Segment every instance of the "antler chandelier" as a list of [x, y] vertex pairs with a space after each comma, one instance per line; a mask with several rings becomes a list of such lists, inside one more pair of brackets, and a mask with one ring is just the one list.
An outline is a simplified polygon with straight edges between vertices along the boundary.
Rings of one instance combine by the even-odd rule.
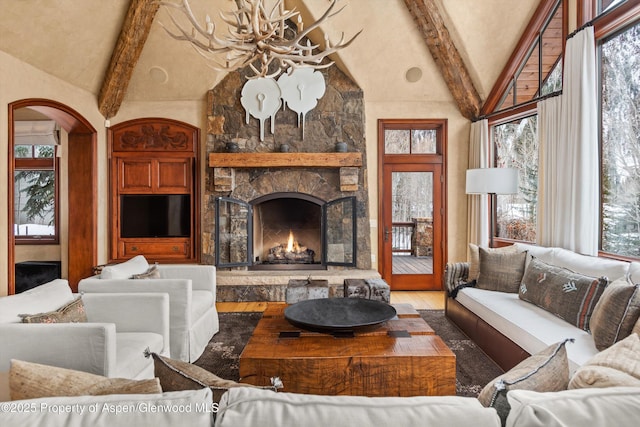
[[[306, 44], [301, 41], [312, 31], [320, 26], [324, 21], [340, 12], [345, 6], [333, 13], [337, 0], [333, 0], [324, 14], [316, 22], [305, 28], [299, 12], [295, 10], [285, 10], [284, 0], [278, 0], [269, 12], [264, 5], [264, 0], [234, 0], [238, 10], [230, 12], [220, 12], [221, 18], [229, 26], [227, 35], [216, 36], [216, 27], [208, 14], [201, 24], [193, 14], [188, 0], [182, 0], [181, 4], [164, 1], [159, 2], [166, 7], [175, 30], [162, 26], [173, 39], [190, 42], [194, 49], [212, 64], [212, 68], [223, 71], [230, 71], [249, 66], [255, 75], [249, 78], [274, 77], [285, 71], [303, 67], [318, 69], [329, 67], [334, 62], [322, 63], [325, 57], [345, 47], [349, 46], [362, 30], [346, 41], [343, 32], [338, 42], [332, 45], [326, 34], [323, 49], [307, 40]], [[186, 29], [169, 10], [174, 9], [185, 15], [191, 26]], [[297, 29], [293, 30], [287, 23], [288, 20], [296, 22]], [[269, 69], [272, 64], [276, 65], [275, 70], [270, 73]]]

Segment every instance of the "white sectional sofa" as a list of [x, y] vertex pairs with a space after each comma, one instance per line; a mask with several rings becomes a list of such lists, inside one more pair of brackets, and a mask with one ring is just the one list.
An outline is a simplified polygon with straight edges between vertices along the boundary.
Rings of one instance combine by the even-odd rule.
[[[183, 426], [198, 427], [300, 427], [350, 426], [375, 427], [445, 426], [456, 427], [500, 427], [501, 423], [494, 409], [482, 407], [474, 398], [452, 396], [438, 397], [376, 398], [344, 396], [299, 395], [243, 387], [229, 389], [218, 406], [212, 403], [212, 392], [208, 389], [194, 390], [145, 395], [116, 395], [44, 398], [16, 401], [0, 405], [0, 425], [7, 426], [45, 425], [49, 427], [102, 426], [171, 427]], [[639, 416], [640, 400], [640, 388], [625, 388], [614, 387], [605, 389], [592, 388], [551, 393], [538, 393], [516, 389], [508, 394], [512, 409], [506, 421], [506, 427], [538, 426], [553, 427], [581, 426], [600, 427], [635, 427]]]
[[[104, 268], [101, 274], [81, 280], [78, 287], [79, 291], [85, 293], [168, 293], [170, 301], [170, 335], [171, 357], [192, 363], [201, 356], [211, 338], [219, 329], [219, 321], [215, 304], [216, 298], [216, 266], [208, 265], [182, 264], [157, 264], [151, 267], [143, 256], [137, 256], [125, 262]], [[132, 275], [143, 275], [150, 269], [157, 269], [156, 277], [132, 279]]]
[[[519, 298], [518, 293], [510, 293], [467, 287], [459, 290], [455, 298], [447, 298], [446, 315], [455, 323], [504, 369], [508, 370], [530, 355], [537, 353], [552, 344], [570, 337], [576, 341], [566, 346], [571, 373], [598, 352], [591, 334], [573, 325], [543, 309]], [[544, 262], [553, 265], [566, 268], [575, 272], [594, 277], [606, 276], [611, 282], [629, 275], [636, 283], [640, 282], [640, 264], [604, 258], [581, 255], [565, 249], [545, 247], [515, 243], [516, 248], [520, 251], [525, 251]], [[445, 276], [445, 287], [450, 291], [467, 280], [469, 263], [448, 264]]]
[[145, 348], [168, 355], [170, 351], [169, 326], [169, 296], [163, 293], [153, 294], [106, 294], [84, 295], [82, 299], [87, 319], [87, 323], [22, 323], [21, 314], [36, 314], [54, 311], [76, 299], [79, 295], [73, 294], [66, 280], [58, 279], [25, 292], [0, 298], [0, 372], [9, 370], [11, 358], [82, 371], [109, 377], [138, 379], [154, 377], [154, 369], [152, 361], [144, 356]]

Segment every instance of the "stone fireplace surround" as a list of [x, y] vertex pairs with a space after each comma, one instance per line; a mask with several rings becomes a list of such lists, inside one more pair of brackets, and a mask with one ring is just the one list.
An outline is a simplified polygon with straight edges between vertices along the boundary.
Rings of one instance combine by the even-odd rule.
[[[325, 201], [351, 196], [356, 196], [357, 249], [356, 268], [328, 267], [326, 271], [247, 271], [246, 266], [217, 270], [218, 301], [283, 301], [286, 293], [286, 285], [290, 279], [298, 280], [323, 278], [329, 280], [331, 296], [341, 296], [344, 278], [379, 278], [377, 271], [371, 270], [371, 251], [366, 157], [364, 110], [362, 90], [334, 65], [323, 71], [327, 87], [325, 95], [318, 101], [318, 105], [306, 117], [305, 134], [303, 139], [296, 113], [286, 109], [276, 114], [275, 133], [265, 132], [265, 141], [259, 141], [259, 125], [257, 119], [251, 118], [249, 124], [245, 124], [245, 112], [240, 102], [240, 93], [246, 78], [242, 71], [228, 74], [207, 96], [208, 125], [206, 149], [208, 170], [206, 174], [202, 221], [203, 246], [202, 263], [215, 264], [215, 198], [223, 196], [247, 202], [275, 193], [303, 193]], [[358, 162], [342, 163], [342, 153], [334, 153], [336, 142], [346, 142], [349, 151], [343, 154], [351, 160], [357, 153]], [[228, 142], [234, 142], [239, 146], [240, 153], [225, 153], [225, 147]], [[273, 158], [290, 160], [273, 167], [272, 161], [256, 162], [262, 156], [269, 160]], [[288, 144], [290, 153], [279, 153], [280, 144]], [[224, 160], [229, 157], [237, 159], [231, 167]], [[255, 155], [251, 162], [241, 161]], [[317, 157], [318, 161], [310, 160], [306, 157]]]

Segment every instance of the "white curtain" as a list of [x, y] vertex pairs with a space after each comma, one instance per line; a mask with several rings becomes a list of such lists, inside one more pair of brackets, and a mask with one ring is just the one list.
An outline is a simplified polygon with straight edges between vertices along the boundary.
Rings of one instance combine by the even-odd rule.
[[554, 101], [541, 103], [543, 114], [539, 116], [539, 136], [543, 146], [538, 170], [542, 170], [539, 188], [539, 243], [551, 246], [560, 246], [583, 254], [597, 255], [599, 220], [599, 166], [598, 155], [595, 41], [592, 27], [586, 27], [569, 39], [566, 44], [563, 83], [563, 93], [561, 97], [559, 120], [552, 118], [559, 106]]
[[[486, 195], [467, 195], [468, 199], [468, 223], [467, 227], [468, 233], [468, 242], [481, 246], [488, 246], [489, 236], [488, 226], [489, 222], [488, 211], [488, 200]], [[469, 156], [468, 168], [471, 169], [489, 167], [489, 138], [488, 121], [484, 119], [472, 123], [470, 133]]]
[[554, 237], [558, 234], [556, 228], [557, 220], [555, 210], [557, 206], [558, 195], [557, 180], [558, 171], [562, 166], [557, 155], [558, 147], [562, 140], [561, 112], [562, 102], [561, 95], [538, 102], [537, 106], [538, 116], [538, 131], [539, 149], [537, 221], [537, 243], [544, 246], [552, 246], [556, 244]]

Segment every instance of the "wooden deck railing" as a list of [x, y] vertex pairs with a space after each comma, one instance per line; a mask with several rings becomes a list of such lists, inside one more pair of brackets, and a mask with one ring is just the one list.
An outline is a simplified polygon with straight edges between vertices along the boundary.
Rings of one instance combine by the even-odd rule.
[[414, 222], [392, 222], [392, 253], [412, 253], [412, 237], [414, 226]]

